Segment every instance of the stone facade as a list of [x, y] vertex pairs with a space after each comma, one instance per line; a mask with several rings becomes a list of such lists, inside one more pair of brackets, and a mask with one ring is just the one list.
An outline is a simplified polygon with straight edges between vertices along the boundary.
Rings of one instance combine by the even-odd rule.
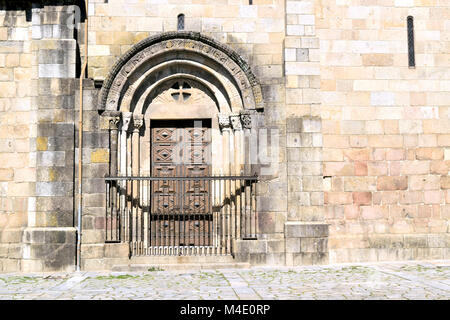
[[[321, 46], [321, 83], [323, 154], [323, 167], [326, 219], [330, 224], [329, 248], [331, 261], [367, 261], [408, 259], [449, 258], [449, 223], [447, 187], [448, 163], [448, 143], [449, 49], [449, 20], [450, 9], [445, 1], [388, 1], [382, 5], [372, 1], [359, 5], [353, 2], [339, 1], [316, 11], [317, 30]], [[408, 16], [414, 17], [415, 52], [416, 64], [414, 68], [408, 67], [408, 53], [406, 20]]]
[[[116, 161], [132, 150], [120, 149], [135, 123], [149, 121], [149, 115], [139, 119], [130, 114], [144, 105], [134, 100], [173, 73], [200, 83], [199, 88], [214, 98], [221, 112], [203, 113], [216, 120], [211, 127], [219, 129], [218, 117], [231, 118], [225, 141], [236, 147], [222, 157], [249, 158], [244, 135], [266, 130], [268, 135], [255, 139], [268, 163], [215, 168], [219, 174], [249, 172], [259, 174], [257, 192], [258, 240], [235, 240], [235, 261], [254, 264], [291, 265], [343, 262], [420, 259], [448, 259], [450, 255], [450, 180], [448, 176], [450, 161], [450, 7], [446, 1], [264, 0], [203, 0], [90, 0], [88, 8], [88, 57], [87, 78], [83, 80], [82, 196], [81, 269], [100, 270], [130, 263], [128, 243], [106, 243], [106, 212], [105, 176], [128, 173], [127, 167]], [[84, 1], [22, 1], [0, 1], [0, 271], [74, 270], [76, 258], [77, 173], [78, 153], [79, 80], [86, 42], [83, 34], [86, 15]], [[407, 16], [414, 17], [415, 67], [408, 67]], [[177, 15], [185, 14], [185, 29], [177, 31]], [[169, 117], [188, 117], [181, 108]], [[140, 138], [148, 137], [139, 126]]]

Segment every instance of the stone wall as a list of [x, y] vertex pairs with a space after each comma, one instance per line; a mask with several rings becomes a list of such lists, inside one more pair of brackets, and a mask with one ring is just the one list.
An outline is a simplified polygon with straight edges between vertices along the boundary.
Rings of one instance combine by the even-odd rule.
[[190, 31], [200, 32], [232, 47], [252, 66], [256, 76], [262, 81], [283, 76], [283, 57], [282, 46], [284, 35], [284, 0], [253, 0], [254, 5], [248, 5], [248, 0], [238, 0], [222, 1], [206, 0], [200, 1], [190, 0], [181, 2], [168, 0], [157, 1], [111, 0], [106, 2], [102, 0], [90, 1], [89, 18], [89, 77], [96, 79], [105, 79], [114, 62], [140, 40], [162, 32], [177, 31], [177, 16], [181, 13], [185, 14], [185, 30]]
[[[287, 223], [285, 228], [286, 246], [286, 263], [290, 265], [314, 263], [323, 263], [327, 261], [327, 251], [326, 240], [314, 258], [304, 256], [306, 252], [310, 253], [311, 249], [305, 250], [304, 244], [313, 241], [307, 237], [301, 236], [305, 232], [292, 232], [288, 230], [308, 228], [308, 223], [313, 230], [318, 225], [327, 230], [327, 224], [323, 224], [324, 218], [323, 206], [324, 202], [322, 170], [322, 133], [320, 87], [321, 83], [319, 39], [316, 32], [316, 9], [319, 1], [311, 1], [286, 1], [285, 73], [286, 77], [286, 125], [287, 135], [286, 144], [287, 150], [288, 198]], [[318, 233], [324, 238], [327, 231]], [[297, 233], [300, 239], [292, 239]], [[302, 223], [293, 223], [300, 220]]]
[[73, 270], [75, 254], [75, 230], [73, 226], [73, 199], [74, 129], [73, 124], [74, 90], [73, 81], [75, 76], [76, 54], [76, 42], [73, 29], [66, 28], [66, 23], [74, 9], [66, 6], [50, 6], [20, 9], [18, 4], [18, 10], [0, 11], [5, 38], [0, 43], [3, 60], [1, 71], [3, 78], [1, 119], [0, 123], [1, 139], [0, 159], [1, 173], [0, 180], [2, 185], [0, 215], [1, 250], [0, 265], [3, 271], [38, 271]]
[[35, 112], [32, 102], [34, 93], [33, 89], [32, 72], [33, 57], [30, 42], [30, 37], [31, 22], [27, 21], [25, 11], [21, 10], [14, 11], [0, 11], [0, 168], [0, 271], [7, 270], [20, 270], [22, 254], [22, 231], [28, 222], [28, 212], [35, 212], [35, 202], [34, 193], [36, 172], [35, 147], [34, 142], [36, 135]]
[[[317, 2], [316, 11], [317, 34], [320, 39], [320, 54], [323, 149], [323, 167], [326, 215], [326, 221], [330, 223], [330, 262], [442, 258], [450, 258], [448, 175], [449, 168], [450, 122], [448, 114], [450, 97], [450, 48], [449, 27], [450, 9], [447, 1], [324, 1]], [[407, 19], [411, 14], [414, 18], [415, 52], [416, 68], [408, 68], [407, 33]]]
[[[88, 79], [84, 80], [84, 99], [82, 269], [103, 269], [128, 262], [128, 244], [105, 244], [105, 176], [109, 175], [110, 149], [110, 113], [98, 109], [99, 88], [93, 81], [105, 79], [118, 59], [142, 39], [168, 31], [177, 31], [177, 16], [182, 13], [186, 18], [184, 31], [200, 32], [235, 50], [249, 65], [261, 85], [265, 109], [254, 114], [255, 128], [268, 129], [268, 136], [275, 132], [277, 145], [271, 137], [265, 155], [273, 165], [259, 167], [261, 177], [257, 190], [259, 241], [236, 241], [237, 260], [260, 264], [292, 265], [336, 262], [439, 258], [449, 258], [450, 180], [448, 176], [450, 161], [450, 37], [450, 8], [444, 0], [411, 1], [407, 0], [368, 1], [350, 0], [254, 0], [251, 6], [247, 0], [186, 0], [181, 2], [172, 0], [91, 0], [89, 10], [89, 52]], [[76, 7], [49, 0], [35, 5], [0, 6], [0, 271], [73, 270], [75, 255], [75, 228], [77, 186], [76, 167], [78, 152], [78, 78], [84, 50], [83, 23], [76, 30], [71, 13], [83, 13]], [[414, 16], [416, 67], [408, 68], [406, 16]]]
[[[106, 186], [104, 178], [110, 175], [110, 162], [111, 158], [110, 147], [111, 146], [109, 121], [111, 118], [109, 112], [98, 112], [97, 107], [98, 96], [100, 89], [95, 87], [92, 79], [84, 79], [83, 84], [83, 159], [82, 163], [83, 181], [82, 185], [83, 191], [82, 210], [83, 216], [82, 220], [81, 255], [81, 270], [101, 270], [108, 269], [117, 264], [124, 264], [128, 263], [129, 249], [128, 243], [118, 244], [114, 243], [105, 244], [106, 235], [105, 230], [106, 198], [105, 192]], [[78, 122], [79, 99], [77, 95], [75, 99], [76, 119], [75, 125], [76, 131], [76, 143], [75, 148], [78, 162], [78, 149], [79, 145], [78, 136], [79, 127]], [[76, 184], [78, 184], [78, 171], [75, 172]], [[79, 190], [75, 190], [76, 198]]]

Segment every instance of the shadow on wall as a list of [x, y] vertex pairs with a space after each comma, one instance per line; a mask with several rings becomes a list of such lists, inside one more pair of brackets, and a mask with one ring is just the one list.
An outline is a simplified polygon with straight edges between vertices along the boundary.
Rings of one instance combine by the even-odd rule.
[[[40, 0], [35, 1], [17, 0], [13, 1], [9, 0], [0, 0], [0, 11], [6, 11], [3, 26], [6, 27], [15, 27], [17, 16], [14, 11], [25, 11], [26, 19], [27, 23], [32, 21], [32, 9], [37, 8], [42, 8], [45, 6], [56, 6], [71, 5], [75, 6], [75, 26], [86, 21], [86, 15], [85, 0]], [[81, 60], [79, 42], [85, 42], [79, 36], [84, 37], [83, 32], [79, 33], [77, 26], [74, 29], [74, 37], [77, 41], [76, 58], [76, 77], [78, 78], [81, 73]]]
[[[33, 8], [41, 8], [45, 6], [70, 5], [74, 5], [79, 7], [80, 11], [80, 22], [82, 23], [86, 20], [86, 15], [85, 0], [37, 0], [33, 1], [25, 0], [13, 0], [15, 1], [7, 0], [0, 0], [0, 10], [10, 11], [14, 11], [25, 10], [26, 14], [26, 21], [31, 22]], [[6, 18], [4, 24], [8, 23]]]

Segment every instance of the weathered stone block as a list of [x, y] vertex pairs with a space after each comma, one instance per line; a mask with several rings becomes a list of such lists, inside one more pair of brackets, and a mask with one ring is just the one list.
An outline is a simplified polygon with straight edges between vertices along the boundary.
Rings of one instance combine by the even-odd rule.
[[324, 223], [312, 223], [290, 222], [286, 222], [285, 227], [285, 232], [286, 238], [307, 237], [328, 237], [328, 224]]
[[301, 238], [300, 241], [300, 251], [298, 252], [309, 252], [313, 253], [316, 252], [327, 253], [328, 251], [328, 239], [326, 238]]
[[81, 255], [82, 260], [89, 259], [94, 259], [103, 258], [104, 256], [104, 250], [105, 244], [82, 244], [81, 247]]
[[263, 240], [235, 240], [235, 244], [236, 252], [240, 254], [266, 253], [267, 251], [267, 241]]
[[299, 238], [286, 238], [285, 241], [285, 247], [286, 253], [294, 253], [301, 252], [300, 240], [302, 240]]
[[377, 182], [377, 190], [406, 190], [408, 186], [408, 177], [404, 176], [381, 176], [383, 177], [378, 177]]
[[129, 255], [129, 244], [127, 243], [121, 243], [119, 244], [105, 244], [104, 249], [104, 254], [106, 258], [127, 258]]

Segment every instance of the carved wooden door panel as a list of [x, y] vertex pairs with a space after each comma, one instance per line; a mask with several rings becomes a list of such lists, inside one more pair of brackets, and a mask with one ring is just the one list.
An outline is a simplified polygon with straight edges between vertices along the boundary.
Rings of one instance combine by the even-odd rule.
[[[206, 180], [188, 180], [165, 180], [152, 182], [152, 206], [151, 211], [153, 224], [151, 224], [152, 232], [155, 236], [154, 245], [163, 246], [199, 246], [210, 245], [211, 232], [212, 228], [211, 219], [210, 182]], [[210, 122], [205, 121], [194, 123], [194, 121], [182, 120], [184, 121], [152, 121], [151, 147], [151, 172], [154, 177], [205, 177], [211, 175], [211, 135]]]

